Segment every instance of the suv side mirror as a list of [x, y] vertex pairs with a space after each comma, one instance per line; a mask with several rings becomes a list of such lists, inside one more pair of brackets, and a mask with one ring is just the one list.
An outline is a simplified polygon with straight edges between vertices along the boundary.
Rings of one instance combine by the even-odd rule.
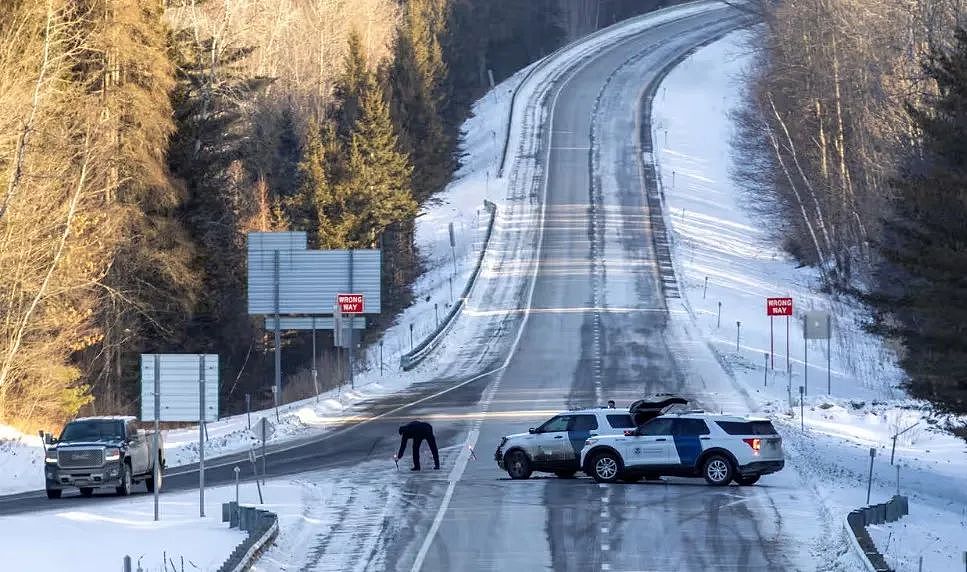
[[43, 438], [43, 440], [46, 445], [50, 445], [55, 443], [56, 439], [53, 437], [51, 433], [47, 432], [42, 432]]
[[528, 433], [532, 434], [536, 434], [538, 431], [534, 428], [529, 428], [528, 431]]

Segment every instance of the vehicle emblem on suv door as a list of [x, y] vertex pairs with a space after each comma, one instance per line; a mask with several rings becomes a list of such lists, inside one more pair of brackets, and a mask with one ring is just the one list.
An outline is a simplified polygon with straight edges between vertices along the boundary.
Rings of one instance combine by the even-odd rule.
[[633, 454], [636, 455], [641, 455], [641, 448], [639, 447], [635, 447], [633, 450]]

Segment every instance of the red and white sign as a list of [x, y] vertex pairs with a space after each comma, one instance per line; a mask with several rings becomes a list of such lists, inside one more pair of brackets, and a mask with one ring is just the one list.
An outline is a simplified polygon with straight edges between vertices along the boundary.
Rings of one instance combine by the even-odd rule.
[[793, 316], [793, 298], [767, 298], [767, 316]]
[[362, 314], [364, 311], [364, 296], [361, 294], [337, 294], [337, 304], [343, 314]]

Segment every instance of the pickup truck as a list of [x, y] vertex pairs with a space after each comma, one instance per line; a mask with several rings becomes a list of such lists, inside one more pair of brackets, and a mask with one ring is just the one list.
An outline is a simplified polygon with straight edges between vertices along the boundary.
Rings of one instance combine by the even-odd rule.
[[129, 495], [134, 484], [143, 481], [150, 493], [160, 486], [164, 465], [162, 436], [158, 435], [158, 457], [159, 461], [158, 482], [154, 480], [154, 433], [137, 428], [136, 417], [111, 416], [80, 418], [69, 422], [64, 428], [59, 438], [55, 438], [49, 433], [44, 433], [46, 492], [49, 499], [60, 498], [64, 490], [71, 487], [78, 488], [82, 496], [91, 496], [97, 487], [114, 486], [118, 495]]

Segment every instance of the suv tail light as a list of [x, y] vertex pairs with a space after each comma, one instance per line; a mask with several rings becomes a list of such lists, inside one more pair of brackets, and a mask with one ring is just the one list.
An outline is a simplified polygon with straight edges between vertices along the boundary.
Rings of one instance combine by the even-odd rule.
[[755, 454], [758, 454], [761, 448], [761, 438], [746, 438], [742, 440], [750, 446], [753, 450]]

